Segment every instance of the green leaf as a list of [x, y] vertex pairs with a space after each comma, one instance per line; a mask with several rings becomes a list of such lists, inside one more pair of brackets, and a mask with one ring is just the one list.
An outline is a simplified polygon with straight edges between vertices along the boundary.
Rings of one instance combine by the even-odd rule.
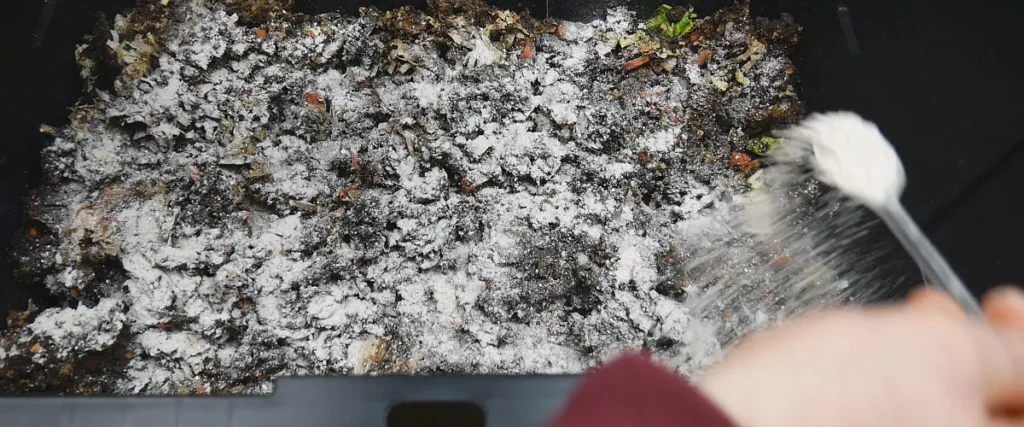
[[662, 30], [668, 26], [668, 19], [663, 13], [656, 16], [649, 21], [648, 20], [647, 27], [648, 31], [658, 34], [662, 34], [665, 30]]
[[679, 37], [688, 33], [693, 29], [694, 23], [691, 18], [691, 15], [688, 13], [683, 16], [683, 18], [679, 21], [672, 25], [672, 33], [669, 37]]
[[655, 16], [650, 19], [647, 23], [647, 31], [657, 34], [667, 38], [677, 38], [690, 32], [694, 26], [693, 15], [692, 10], [685, 12], [678, 21], [672, 22], [668, 15], [673, 9], [673, 6], [662, 4], [657, 10]]
[[758, 155], [764, 156], [774, 149], [779, 143], [779, 139], [768, 136], [764, 136], [759, 139], [750, 141], [748, 148], [753, 152]]

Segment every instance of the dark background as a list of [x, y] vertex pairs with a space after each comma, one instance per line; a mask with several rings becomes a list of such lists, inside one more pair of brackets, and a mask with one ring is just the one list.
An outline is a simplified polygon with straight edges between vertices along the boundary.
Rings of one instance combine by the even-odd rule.
[[[846, 0], [752, 0], [753, 14], [774, 17], [786, 11], [806, 28], [795, 58], [803, 80], [802, 96], [811, 110], [851, 109], [876, 122], [898, 149], [907, 170], [909, 183], [903, 202], [976, 294], [1000, 283], [1024, 283], [1024, 272], [1017, 267], [1022, 261], [1024, 229], [1018, 220], [1024, 194], [1018, 186], [1024, 183], [1021, 149], [1024, 138], [1024, 98], [1021, 21], [1024, 16], [1024, 2], [1013, 0], [984, 0], [969, 4], [947, 0]], [[17, 307], [24, 305], [25, 293], [11, 286], [7, 243], [20, 222], [20, 203], [27, 190], [38, 185], [41, 122], [56, 126], [67, 123], [68, 108], [77, 100], [81, 87], [73, 55], [75, 44], [91, 30], [99, 10], [111, 16], [131, 6], [133, 0], [22, 0], [7, 2], [2, 27], [2, 62], [6, 77], [0, 80], [4, 102], [0, 103], [0, 254], [0, 299]], [[504, 0], [490, 2], [494, 5], [562, 19], [589, 20], [601, 17], [606, 7], [624, 3], [645, 17], [662, 1], [642, 0], [612, 1]], [[392, 7], [403, 4], [425, 5], [425, 0], [296, 0], [304, 12], [353, 11], [360, 6]], [[732, 3], [724, 0], [693, 1], [698, 13], [705, 14]]]

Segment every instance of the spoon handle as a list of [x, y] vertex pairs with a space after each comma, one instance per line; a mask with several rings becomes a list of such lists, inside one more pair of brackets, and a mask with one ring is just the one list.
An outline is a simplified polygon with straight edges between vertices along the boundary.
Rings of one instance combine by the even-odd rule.
[[901, 204], [897, 201], [893, 201], [878, 211], [878, 215], [888, 226], [914, 260], [921, 270], [927, 284], [946, 289], [969, 315], [980, 318], [982, 314], [980, 306], [977, 300], [966, 287], [941, 254], [934, 246]]

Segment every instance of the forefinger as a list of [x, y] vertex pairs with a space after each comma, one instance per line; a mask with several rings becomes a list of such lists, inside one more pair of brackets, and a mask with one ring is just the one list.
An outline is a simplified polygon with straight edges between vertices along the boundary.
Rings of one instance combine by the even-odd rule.
[[987, 325], [978, 323], [976, 327], [978, 332], [979, 344], [977, 348], [980, 359], [979, 367], [983, 373], [990, 411], [995, 414], [1020, 413], [1024, 408], [1024, 332], [1019, 329], [1009, 328], [991, 324]]
[[1008, 286], [1004, 286], [988, 292], [982, 302], [983, 310], [987, 319], [995, 325], [1020, 331], [1024, 331], [1024, 294], [1019, 289]]

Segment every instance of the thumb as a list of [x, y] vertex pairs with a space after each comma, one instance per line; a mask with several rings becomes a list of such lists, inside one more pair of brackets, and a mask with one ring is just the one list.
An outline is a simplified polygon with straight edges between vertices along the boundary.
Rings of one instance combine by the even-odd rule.
[[967, 319], [967, 315], [959, 304], [946, 292], [930, 286], [924, 286], [913, 289], [907, 296], [907, 304], [916, 307], [933, 309], [955, 317], [959, 319]]

